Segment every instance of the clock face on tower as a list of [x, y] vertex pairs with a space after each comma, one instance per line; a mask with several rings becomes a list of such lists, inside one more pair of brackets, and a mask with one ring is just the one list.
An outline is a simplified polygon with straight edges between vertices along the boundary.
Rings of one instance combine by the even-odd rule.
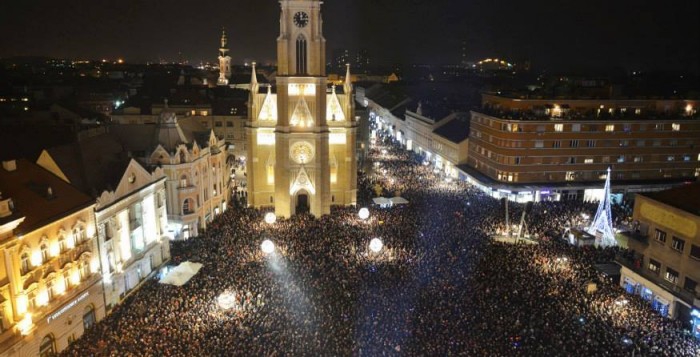
[[307, 13], [303, 12], [300, 11], [295, 14], [293, 19], [294, 23], [297, 27], [301, 28], [305, 27], [308, 23], [309, 21], [309, 17]]

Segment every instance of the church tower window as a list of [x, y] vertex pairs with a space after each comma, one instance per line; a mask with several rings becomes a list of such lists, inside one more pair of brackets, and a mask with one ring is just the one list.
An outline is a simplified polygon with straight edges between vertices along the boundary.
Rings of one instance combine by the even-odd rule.
[[296, 72], [298, 75], [307, 74], [307, 41], [303, 35], [299, 35], [296, 42]]

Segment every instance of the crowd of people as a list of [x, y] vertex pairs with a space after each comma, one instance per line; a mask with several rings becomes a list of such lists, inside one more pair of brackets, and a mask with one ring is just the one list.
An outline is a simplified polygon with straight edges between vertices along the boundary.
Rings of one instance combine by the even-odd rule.
[[[464, 182], [452, 181], [422, 162], [416, 154], [401, 150], [385, 138], [371, 147], [368, 157], [372, 163], [358, 179], [358, 202], [368, 205], [377, 193], [406, 197], [408, 204], [386, 208], [371, 207], [368, 220], [359, 219], [356, 208], [333, 208], [332, 214], [319, 218], [301, 214], [269, 225], [263, 221], [264, 211], [247, 208], [232, 209], [219, 217], [201, 236], [172, 244], [172, 264], [188, 261], [202, 262], [203, 268], [183, 287], [160, 284], [153, 278], [61, 354], [67, 356], [443, 356], [447, 355], [490, 356], [611, 356], [646, 355], [695, 356], [699, 346], [678, 323], [661, 317], [635, 296], [625, 296], [626, 304], [617, 304], [624, 291], [599, 276], [592, 264], [613, 260], [616, 249], [575, 248], [547, 236], [579, 221], [582, 213], [594, 214], [596, 205], [577, 202], [550, 202], [534, 204], [528, 216], [528, 232], [541, 243], [533, 245], [497, 243], [491, 237], [505, 228], [504, 202], [487, 196]], [[216, 301], [224, 293], [235, 293], [236, 307], [224, 310]], [[262, 254], [259, 244], [267, 238], [275, 242], [275, 253]], [[385, 248], [376, 254], [367, 247], [371, 238], [381, 238]], [[511, 204], [511, 222], [519, 219], [524, 206]], [[589, 293], [586, 288], [591, 281], [597, 284], [597, 292]]]

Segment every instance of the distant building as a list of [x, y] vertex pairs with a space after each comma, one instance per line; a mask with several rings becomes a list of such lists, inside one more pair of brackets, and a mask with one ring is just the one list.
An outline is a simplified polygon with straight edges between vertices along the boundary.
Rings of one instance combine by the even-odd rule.
[[105, 310], [94, 214], [94, 199], [38, 165], [23, 159], [19, 160], [4, 161], [0, 174], [0, 275], [0, 305], [1, 309], [0, 352], [3, 356], [54, 356], [105, 316]]
[[695, 180], [700, 174], [700, 124], [696, 109], [699, 102], [679, 100], [609, 100], [587, 99], [526, 99], [485, 94], [482, 100], [482, 109], [472, 111], [468, 164], [461, 167], [474, 183], [497, 196], [522, 201], [568, 198], [597, 199], [608, 167], [612, 167], [612, 182], [614, 191], [637, 192], [667, 188], [682, 182]]
[[[620, 284], [628, 293], [638, 295], [649, 302], [661, 315], [679, 319], [685, 323], [693, 316], [697, 316], [700, 309], [700, 292], [698, 284], [700, 280], [700, 182], [660, 192], [639, 194], [636, 195], [633, 217], [634, 222], [630, 232], [628, 244], [631, 254], [622, 256], [617, 260], [622, 264]], [[696, 320], [695, 329], [700, 328]]]
[[[435, 169], [450, 179], [457, 179], [459, 175], [458, 166], [466, 164], [468, 156], [468, 141], [470, 126], [469, 113], [460, 112], [452, 113], [427, 108], [420, 102], [416, 104], [414, 100], [387, 86], [376, 85], [366, 89], [359, 89], [357, 99], [360, 104], [369, 110], [369, 118], [377, 123], [378, 130], [387, 132], [399, 142], [406, 150], [413, 151], [423, 156], [425, 162], [434, 165]], [[377, 136], [376, 132], [371, 136]]]
[[331, 71], [337, 73], [344, 73], [347, 64], [350, 64], [352, 60], [349, 49], [334, 49], [332, 55]]
[[217, 137], [212, 129], [203, 128], [200, 124], [194, 121], [179, 122], [176, 112], [165, 106], [160, 113], [156, 124], [131, 124], [113, 125], [109, 130], [119, 137], [134, 157], [145, 167], [157, 166], [162, 168], [167, 178], [166, 182], [167, 208], [170, 234], [177, 239], [184, 239], [199, 235], [199, 228], [205, 228], [214, 217], [226, 211], [230, 196], [230, 172], [227, 162], [227, 153], [225, 141]]
[[220, 72], [217, 84], [221, 86], [225, 86], [229, 84], [229, 79], [231, 76], [231, 58], [228, 54], [227, 41], [228, 43], [227, 36], [225, 30], [222, 30], [221, 44], [221, 48], [219, 50], [219, 72]]

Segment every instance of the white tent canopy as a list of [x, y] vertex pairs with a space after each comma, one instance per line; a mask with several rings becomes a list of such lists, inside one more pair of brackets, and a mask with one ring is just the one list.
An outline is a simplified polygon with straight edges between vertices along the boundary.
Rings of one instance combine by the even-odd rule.
[[167, 284], [177, 286], [181, 286], [185, 284], [195, 275], [196, 275], [203, 265], [199, 263], [196, 263], [187, 261], [180, 264], [174, 268], [164, 277], [160, 281], [161, 284]]
[[393, 205], [406, 204], [407, 204], [410, 202], [403, 197], [397, 196], [390, 199], [389, 200]]
[[378, 205], [382, 206], [390, 204], [391, 202], [390, 200], [384, 197], [375, 197], [374, 199], [373, 197], [373, 202]]

